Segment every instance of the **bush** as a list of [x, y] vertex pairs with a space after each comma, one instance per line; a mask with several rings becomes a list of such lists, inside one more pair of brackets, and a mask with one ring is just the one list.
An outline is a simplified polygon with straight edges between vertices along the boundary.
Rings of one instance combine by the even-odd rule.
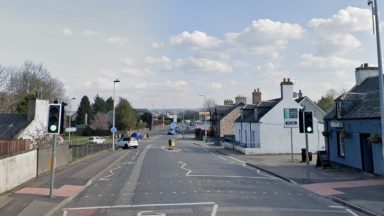
[[88, 125], [84, 130], [82, 134], [84, 136], [91, 136], [93, 131], [92, 128], [91, 129]]

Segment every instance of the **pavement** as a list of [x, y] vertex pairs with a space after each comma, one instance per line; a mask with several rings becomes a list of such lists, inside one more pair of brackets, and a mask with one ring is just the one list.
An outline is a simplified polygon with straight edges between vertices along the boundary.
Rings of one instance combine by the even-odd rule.
[[113, 166], [121, 160], [130, 151], [116, 151], [111, 153], [110, 151], [105, 151], [89, 156], [77, 161], [62, 168], [58, 168], [55, 172], [53, 197], [50, 196], [51, 173], [50, 172], [36, 178], [6, 193], [0, 195], [0, 215], [29, 216], [33, 216], [54, 215], [62, 207], [73, 199], [79, 193], [90, 185], [94, 179], [96, 179], [107, 169]]
[[233, 157], [244, 162], [248, 165], [255, 168], [269, 173], [275, 176], [304, 188], [318, 195], [332, 200], [361, 212], [367, 215], [384, 215], [384, 177], [365, 173], [357, 170], [345, 167], [337, 166], [328, 167], [324, 169], [321, 167], [316, 168], [316, 163], [317, 155], [313, 153], [313, 157], [308, 166], [305, 162], [301, 162], [301, 154], [295, 154], [293, 162], [290, 154], [262, 155], [245, 155], [234, 150], [230, 149], [226, 149], [220, 146], [216, 146], [213, 142], [194, 141], [195, 144], [208, 147], [221, 154]]

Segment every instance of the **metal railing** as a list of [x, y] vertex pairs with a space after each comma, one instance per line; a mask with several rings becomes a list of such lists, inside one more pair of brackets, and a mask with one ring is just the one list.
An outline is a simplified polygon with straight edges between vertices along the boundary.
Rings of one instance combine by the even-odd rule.
[[95, 153], [109, 149], [112, 147], [111, 144], [86, 144], [84, 145], [71, 145], [70, 148], [70, 163], [79, 159]]

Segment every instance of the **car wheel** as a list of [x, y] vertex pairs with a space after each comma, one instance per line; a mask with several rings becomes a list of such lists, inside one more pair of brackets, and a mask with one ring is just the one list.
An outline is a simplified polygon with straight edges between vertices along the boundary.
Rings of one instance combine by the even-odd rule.
[[125, 144], [124, 148], [127, 149], [129, 148], [127, 144]]
[[136, 149], [137, 147], [138, 146], [133, 147]]

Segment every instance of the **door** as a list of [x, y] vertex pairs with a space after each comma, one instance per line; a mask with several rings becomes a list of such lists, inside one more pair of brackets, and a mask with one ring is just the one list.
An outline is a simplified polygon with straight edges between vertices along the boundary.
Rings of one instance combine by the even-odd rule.
[[373, 161], [372, 150], [372, 142], [371, 144], [368, 140], [368, 136], [369, 138], [370, 134], [360, 134], [360, 148], [361, 154], [362, 170], [368, 173], [373, 173], [374, 171]]

